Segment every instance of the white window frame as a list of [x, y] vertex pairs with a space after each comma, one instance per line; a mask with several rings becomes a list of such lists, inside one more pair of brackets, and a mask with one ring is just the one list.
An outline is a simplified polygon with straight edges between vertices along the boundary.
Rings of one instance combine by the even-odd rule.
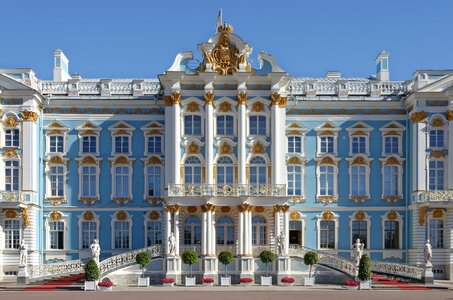
[[87, 221], [95, 222], [96, 224], [96, 236], [99, 242], [100, 237], [99, 233], [100, 229], [100, 216], [91, 211], [91, 212], [93, 215], [93, 220], [85, 220], [84, 217], [84, 212], [80, 215], [77, 216], [78, 220], [78, 229], [79, 237], [78, 249], [82, 251], [88, 251], [91, 249], [87, 248], [82, 248], [82, 222]]
[[[251, 222], [252, 230], [250, 238], [253, 246], [265, 245], [269, 245], [271, 225], [267, 217], [267, 216], [260, 214], [252, 214], [251, 218], [252, 220]], [[260, 235], [263, 229], [264, 226], [264, 233], [265, 235], [263, 244], [258, 243], [254, 244], [253, 241], [253, 228], [260, 228], [257, 232], [257, 242], [259, 238], [260, 242], [261, 242], [261, 237]], [[255, 223], [258, 224], [265, 224], [263, 225], [254, 225], [256, 224], [252, 222], [254, 217], [263, 217], [265, 221], [264, 223]]]
[[[354, 197], [352, 194], [352, 167], [357, 166], [361, 166], [365, 167], [365, 195], [362, 195], [368, 199], [370, 199], [370, 180], [371, 172], [370, 165], [372, 161], [372, 159], [370, 159], [363, 155], [358, 154], [355, 157], [345, 159], [349, 162], [348, 172], [349, 170], [349, 199], [354, 200], [355, 195]], [[359, 163], [355, 163], [356, 159], [359, 159], [357, 158], [362, 158], [364, 162], [367, 162], [365, 164]]]
[[[323, 197], [333, 197], [333, 199], [338, 199], [338, 166], [340, 159], [338, 158], [333, 157], [330, 155], [323, 156], [325, 157], [315, 159], [316, 163], [317, 161], [316, 168], [316, 177], [317, 183], [316, 194], [316, 198], [319, 199]], [[333, 194], [334, 195], [330, 196], [321, 195], [320, 191], [321, 189], [321, 175], [320, 168], [322, 165], [331, 166], [333, 167], [334, 176], [333, 177], [334, 180], [333, 185]], [[328, 158], [326, 157], [333, 159], [331, 160], [335, 163], [333, 164], [325, 163], [323, 162], [324, 158]]]
[[435, 158], [431, 157], [427, 162], [427, 166], [428, 170], [427, 174], [428, 180], [428, 190], [430, 190], [430, 172], [431, 170], [430, 165], [431, 161], [443, 162], [443, 190], [447, 189], [448, 185], [447, 182], [447, 178], [448, 174], [447, 173], [448, 169], [448, 164], [447, 159], [443, 158]]
[[[331, 211], [333, 218], [329, 220], [327, 220], [323, 219], [323, 213], [320, 213], [320, 214], [316, 216], [317, 221], [316, 221], [317, 241], [317, 249], [320, 250], [332, 251], [333, 250], [338, 250], [338, 243], [339, 235], [338, 237], [339, 231], [339, 215], [332, 212]], [[321, 221], [333, 221], [335, 224], [334, 228], [335, 232], [335, 240], [334, 245], [335, 245], [334, 249], [326, 248], [321, 248]]]
[[17, 250], [20, 248], [12, 248], [6, 247], [6, 232], [5, 234], [6, 226], [6, 222], [7, 220], [11, 220], [18, 221], [19, 225], [19, 245], [21, 241], [22, 241], [24, 232], [23, 226], [23, 222], [21, 218], [20, 218], [18, 213], [15, 218], [7, 218], [5, 214], [6, 210], [5, 210], [3, 214], [3, 220], [2, 224], [3, 226], [3, 230], [2, 234], [3, 234], [4, 243], [2, 246], [3, 249], [8, 250]]
[[126, 167], [128, 170], [128, 174], [127, 172], [128, 178], [128, 194], [125, 198], [133, 199], [132, 198], [132, 181], [133, 169], [131, 165], [131, 161], [127, 164], [112, 164], [111, 171], [111, 199], [119, 198], [123, 198], [124, 196], [117, 196], [115, 195], [116, 177], [116, 167]]
[[[405, 130], [405, 128], [403, 125], [396, 121], [391, 121], [379, 129], [381, 131], [382, 139], [382, 148], [381, 155], [382, 157], [395, 156], [402, 156], [403, 154], [402, 150], [403, 148], [403, 138]], [[398, 153], [386, 153], [385, 148], [385, 137], [397, 137], [398, 139]]]
[[[67, 164], [69, 159], [67, 158], [62, 158], [57, 154], [55, 155], [47, 158], [45, 167], [46, 181], [45, 198], [46, 200], [64, 198], [62, 199], [66, 199], [67, 193], [67, 189], [68, 169]], [[63, 196], [53, 196], [51, 190], [52, 190], [51, 183], [51, 167], [62, 167], [63, 169]], [[51, 159], [54, 157], [58, 157], [61, 159], [61, 163], [51, 163]]]
[[[388, 213], [384, 214], [386, 215], [381, 216], [382, 221], [381, 225], [382, 243], [382, 248], [385, 252], [385, 250], [390, 251], [395, 250], [399, 250], [403, 249], [403, 218], [399, 212], [395, 212], [397, 213], [397, 218], [393, 220], [388, 219]], [[394, 221], [398, 222], [399, 237], [399, 247], [396, 249], [391, 249], [385, 248], [385, 221]]]
[[[164, 151], [165, 145], [164, 136], [161, 134], [145, 134], [145, 156], [150, 155], [158, 155], [163, 153]], [[149, 139], [152, 137], [160, 137], [161, 139], [161, 151], [159, 152], [149, 152], [148, 145]]]
[[[445, 118], [445, 117], [439, 114], [434, 115], [430, 117], [430, 122], [427, 126], [428, 137], [428, 145], [429, 149], [436, 150], [441, 150], [447, 148], [448, 148], [448, 136], [449, 138], [448, 131], [448, 122]], [[443, 134], [444, 139], [443, 140], [444, 146], [442, 147], [437, 147], [431, 146], [431, 141], [430, 143], [431, 135], [431, 131], [433, 130], [438, 130], [443, 131], [444, 136]], [[443, 125], [439, 126], [435, 126], [438, 124], [434, 124], [436, 119], [440, 119], [441, 120]]]
[[[144, 163], [144, 190], [143, 199], [164, 197], [164, 190], [165, 172], [165, 168], [163, 164], [148, 164]], [[160, 189], [160, 195], [150, 196], [148, 194], [149, 187], [148, 176], [148, 167], [153, 167], [151, 166], [156, 166], [160, 167], [160, 180], [161, 184]]]
[[[447, 233], [448, 233], [446, 229], [447, 221], [446, 216], [445, 218], [446, 212], [444, 211], [443, 210], [442, 217], [435, 217], [433, 216], [433, 212], [430, 212], [427, 216], [427, 230], [429, 239], [433, 249], [443, 249], [448, 248], [447, 237]], [[443, 247], [434, 247], [435, 243], [434, 242], [431, 238], [431, 226], [430, 221], [432, 220], [441, 220], [443, 223]]]
[[[215, 118], [214, 135], [221, 138], [224, 137], [233, 137], [237, 135], [236, 115], [234, 113], [230, 112], [217, 112], [219, 113], [215, 114]], [[231, 135], [227, 134], [219, 134], [217, 133], [218, 125], [217, 118], [223, 116], [229, 116], [233, 118], [233, 132]]]
[[[304, 146], [305, 142], [304, 138], [305, 136], [303, 135], [289, 134], [287, 135], [286, 144], [286, 153], [290, 155], [293, 154], [300, 154], [298, 155], [304, 156]], [[291, 137], [296, 138], [296, 137], [300, 138], [300, 145], [301, 151], [299, 152], [290, 152], [289, 145], [289, 140]]]
[[[14, 149], [22, 148], [22, 133], [20, 120], [14, 113], [12, 114], [8, 114], [3, 117], [3, 121], [4, 121], [8, 118], [14, 118], [16, 122], [16, 125], [14, 126], [4, 126], [3, 129], [3, 141], [2, 143], [3, 147], [8, 148], [16, 148]], [[18, 130], [19, 141], [18, 146], [7, 146], [6, 143], [6, 130]], [[6, 125], [5, 123], [2, 124]]]
[[[299, 215], [299, 219], [294, 220], [290, 220], [290, 222], [300, 222], [301, 224], [301, 246], [305, 246], [305, 240], [306, 228], [305, 219], [306, 215], [304, 215], [301, 213], [297, 211], [297, 212]], [[290, 232], [291, 229], [289, 229]], [[291, 228], [290, 226], [288, 227]], [[288, 239], [289, 241], [289, 236]]]
[[[52, 251], [66, 251], [67, 249], [69, 235], [68, 237], [68, 216], [63, 214], [59, 212], [61, 216], [61, 220], [52, 220], [50, 215], [52, 214], [50, 212], [45, 219], [45, 230], [46, 234], [45, 245], [46, 249]], [[63, 241], [63, 249], [51, 249], [51, 240], [50, 231], [51, 233], [50, 227], [50, 223], [53, 222], [61, 222], [64, 224], [63, 231], [64, 236]]]
[[[94, 197], [99, 201], [100, 199], [100, 188], [99, 190], [100, 182], [100, 164], [102, 160], [102, 158], [97, 158], [93, 156], [89, 155], [85, 155], [85, 156], [80, 158], [76, 158], [79, 164], [78, 167], [79, 182], [79, 186], [78, 199], [86, 198], [87, 197], [83, 195], [83, 167], [95, 167], [96, 169], [96, 192]], [[92, 157], [96, 162], [96, 164], [88, 163], [83, 163], [84, 159], [88, 157]]]
[[[88, 121], [75, 128], [78, 132], [79, 144], [79, 151], [78, 156], [84, 156], [89, 155], [96, 156], [100, 156], [100, 150], [99, 152], [100, 142], [100, 132], [102, 128], [89, 121]], [[93, 153], [92, 152], [88, 153], [83, 152], [83, 137], [86, 136], [94, 136], [96, 139], [96, 151], [97, 152]]]
[[[131, 149], [132, 139], [132, 135], [128, 134], [112, 134], [112, 138], [111, 136], [112, 142], [112, 148], [111, 155], [113, 156], [118, 155], [122, 155], [131, 156], [132, 154]], [[121, 138], [122, 143], [124, 142], [123, 138], [127, 138], [128, 142], [128, 145], [127, 152], [116, 152], [116, 139], [117, 137]]]
[[305, 195], [305, 164], [287, 164], [286, 169], [287, 167], [287, 178], [290, 173], [288, 170], [288, 167], [292, 167], [299, 166], [301, 169], [301, 195], [290, 195], [288, 192], [288, 184], [287, 187], [287, 195], [290, 196], [297, 196], [304, 197]]
[[[360, 155], [370, 156], [370, 149], [369, 151], [370, 142], [369, 137], [370, 139], [370, 132], [372, 131], [372, 127], [371, 127], [367, 124], [363, 122], [357, 122], [350, 127], [346, 129], [348, 131], [349, 137], [349, 156], [353, 156]], [[356, 137], [364, 137], [365, 139], [365, 152], [363, 153], [353, 153], [353, 138], [355, 138]]]
[[[403, 199], [403, 167], [404, 159], [394, 155], [393, 156], [385, 158], [380, 158], [381, 164], [381, 183], [382, 181], [381, 190], [381, 199], [384, 199], [389, 196], [394, 196], [392, 195], [385, 195], [385, 182], [384, 177], [385, 175], [384, 170], [385, 166], [394, 166], [398, 167], [398, 195], [399, 199]], [[398, 164], [387, 164], [387, 161], [392, 157], [393, 157], [400, 163]]]
[[6, 166], [6, 162], [9, 161], [17, 161], [18, 163], [18, 186], [18, 190], [16, 191], [21, 191], [22, 187], [22, 161], [18, 158], [5, 158], [7, 159], [0, 160], [1, 164], [0, 167], [4, 170], [0, 171], [2, 172], [2, 176], [0, 176], [0, 181], [3, 188], [3, 190], [7, 191], [6, 190], [6, 172], [5, 174]]
[[[317, 148], [316, 152], [318, 157], [326, 155], [329, 155], [338, 156], [338, 137], [340, 129], [338, 126], [330, 122], [327, 122], [322, 125], [314, 129], [317, 135], [316, 136], [317, 144]], [[333, 137], [333, 153], [327, 153], [321, 152], [321, 138], [323, 137]]]
[[161, 234], [162, 242], [161, 247], [164, 247], [165, 243], [166, 243], [165, 238], [164, 230], [165, 222], [164, 222], [162, 213], [159, 211], [155, 211], [159, 214], [159, 218], [155, 220], [152, 220], [149, 216], [151, 212], [151, 210], [144, 219], [144, 243], [145, 247], [149, 247], [153, 245], [148, 245], [148, 239], [147, 241], [149, 231], [148, 228], [147, 223], [151, 221], [160, 222], [161, 224]]
[[350, 245], [352, 246], [355, 242], [352, 235], [353, 235], [353, 231], [352, 224], [353, 221], [363, 221], [367, 222], [367, 244], [365, 245], [365, 249], [371, 249], [371, 236], [371, 216], [369, 215], [365, 212], [363, 212], [364, 214], [364, 219], [360, 219], [360, 220], [356, 218], [356, 213], [352, 214], [354, 215], [349, 216], [349, 220], [350, 238]]
[[[132, 249], [133, 235], [132, 237], [133, 220], [133, 216], [131, 215], [127, 212], [125, 212], [126, 214], [126, 219], [124, 220], [118, 220], [117, 217], [117, 212], [113, 215], [111, 215], [111, 246], [112, 252], [122, 252], [127, 249]], [[129, 228], [129, 243], [128, 248], [115, 248], [115, 230], [114, 225], [116, 221], [121, 221], [128, 222]]]
[[[59, 154], [63, 156], [67, 155], [67, 134], [69, 130], [69, 128], [60, 122], [54, 121], [43, 127], [44, 130], [46, 135], [46, 155], [50, 155]], [[63, 138], [63, 151], [61, 152], [50, 152], [50, 140], [52, 136], [62, 136]]]

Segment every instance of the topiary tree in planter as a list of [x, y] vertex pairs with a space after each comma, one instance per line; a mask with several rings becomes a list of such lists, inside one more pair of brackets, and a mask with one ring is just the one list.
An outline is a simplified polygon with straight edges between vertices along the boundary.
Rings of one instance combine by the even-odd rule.
[[360, 260], [359, 265], [358, 278], [362, 281], [367, 281], [371, 279], [371, 274], [372, 276], [370, 265], [371, 265], [371, 261], [369, 256], [367, 254], [363, 254], [363, 255]]
[[145, 267], [145, 266], [151, 262], [151, 257], [148, 252], [139, 252], [136, 256], [136, 263], [141, 266], [142, 270], [142, 278], [144, 277]]
[[233, 261], [233, 255], [231, 251], [227, 250], [226, 250], [219, 253], [218, 258], [220, 263], [222, 263], [225, 267], [225, 276], [227, 276], [227, 268], [228, 264], [232, 263]]
[[192, 275], [192, 265], [198, 263], [198, 255], [195, 251], [188, 249], [189, 250], [185, 250], [182, 255], [181, 258], [184, 264], [186, 264], [190, 265], [190, 277], [194, 277]]
[[317, 253], [312, 251], [308, 251], [304, 256], [304, 264], [308, 266], [309, 266], [309, 277], [311, 277], [311, 274], [313, 265], [317, 264], [319, 260], [319, 257]]
[[262, 262], [266, 264], [266, 275], [268, 278], [269, 274], [268, 269], [268, 264], [272, 264], [274, 262], [275, 258], [275, 256], [271, 251], [267, 250], [263, 250], [260, 254], [259, 256]]
[[99, 269], [97, 265], [95, 260], [92, 258], [90, 258], [87, 262], [84, 268], [85, 276], [85, 280], [88, 281], [96, 281], [99, 279], [100, 275]]

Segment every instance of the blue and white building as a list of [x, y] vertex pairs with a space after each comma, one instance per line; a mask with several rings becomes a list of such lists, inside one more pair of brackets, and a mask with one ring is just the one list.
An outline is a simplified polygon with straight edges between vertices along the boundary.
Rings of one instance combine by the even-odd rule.
[[[19, 257], [18, 246], [23, 238], [29, 246], [29, 264], [36, 265], [90, 257], [89, 245], [98, 238], [102, 249], [101, 260], [130, 250], [161, 244], [163, 254], [148, 267], [151, 274], [178, 277], [186, 271], [179, 255], [186, 249], [195, 249], [201, 257], [196, 273], [215, 277], [222, 268], [215, 257], [221, 250], [230, 249], [236, 256], [232, 274], [249, 277], [264, 270], [256, 256], [264, 248], [275, 249], [277, 236], [282, 232], [286, 238], [285, 252], [297, 244], [349, 258], [353, 241], [360, 239], [373, 260], [419, 265], [423, 262], [423, 244], [428, 237], [433, 247], [433, 264], [436, 277], [452, 279], [453, 273], [453, 157], [449, 152], [453, 147], [453, 70], [417, 70], [408, 81], [390, 81], [389, 53], [382, 51], [376, 58], [377, 74], [366, 78], [343, 78], [340, 72], [328, 72], [324, 78], [295, 77], [285, 72], [270, 54], [258, 53], [260, 68], [252, 68], [249, 59], [253, 49], [225, 23], [209, 41], [197, 45], [204, 61], [196, 66], [192, 52], [180, 52], [168, 70], [152, 79], [88, 79], [69, 74], [69, 61], [61, 50], [54, 51], [54, 80], [40, 80], [31, 69], [0, 69], [1, 120], [0, 125], [0, 280], [15, 279]], [[287, 253], [283, 253], [274, 269], [286, 274], [296, 273], [299, 269]], [[172, 231], [176, 236], [175, 253], [168, 253], [167, 241]]]

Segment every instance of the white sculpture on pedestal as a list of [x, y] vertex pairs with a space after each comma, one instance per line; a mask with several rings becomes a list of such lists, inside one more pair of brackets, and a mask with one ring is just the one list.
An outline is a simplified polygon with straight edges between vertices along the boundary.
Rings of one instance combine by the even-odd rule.
[[354, 258], [355, 266], [359, 266], [360, 262], [360, 260], [363, 254], [364, 244], [360, 242], [360, 239], [357, 239], [355, 243], [352, 248]]
[[97, 239], [96, 238], [90, 246], [91, 251], [92, 255], [92, 257], [95, 261], [98, 266], [99, 266], [99, 260], [101, 249], [99, 243]]
[[19, 266], [27, 266], [28, 262], [28, 247], [26, 244], [24, 239], [23, 238], [20, 244], [20, 247]]
[[428, 238], [424, 246], [424, 256], [425, 266], [432, 266], [431, 262], [432, 258], [432, 245], [431, 247], [430, 242]]
[[281, 231], [279, 236], [277, 238], [277, 245], [278, 255], [283, 256], [285, 255], [285, 243], [286, 239], [284, 233], [283, 235], [283, 231]]
[[175, 255], [175, 237], [173, 232], [172, 231], [168, 239], [168, 254], [173, 255]]

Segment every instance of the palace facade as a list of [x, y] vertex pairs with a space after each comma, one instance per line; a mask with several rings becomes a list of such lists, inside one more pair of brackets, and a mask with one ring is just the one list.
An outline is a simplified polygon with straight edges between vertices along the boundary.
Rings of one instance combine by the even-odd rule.
[[[191, 52], [179, 52], [169, 70], [153, 79], [86, 79], [78, 75], [69, 75], [68, 60], [61, 50], [54, 51], [54, 80], [39, 80], [31, 69], [0, 69], [1, 120], [0, 125], [0, 280], [15, 278], [19, 256], [18, 247], [22, 238], [28, 244], [30, 265], [35, 265], [91, 257], [89, 246], [95, 238], [101, 242], [101, 260], [119, 253], [160, 244], [163, 254], [149, 265], [148, 272], [157, 276], [179, 276], [188, 270], [179, 257], [185, 249], [195, 249], [202, 258], [194, 271], [205, 276], [216, 276], [223, 268], [215, 258], [221, 250], [230, 249], [236, 258], [230, 272], [239, 276], [258, 274], [266, 269], [256, 257], [263, 248], [277, 252], [276, 239], [282, 233], [286, 244], [273, 270], [288, 274], [301, 272], [300, 261], [291, 260], [289, 251], [296, 244], [350, 258], [352, 243], [359, 237], [373, 260], [419, 265], [423, 263], [423, 245], [428, 238], [433, 248], [433, 261], [435, 277], [453, 278], [453, 156], [448, 151], [453, 148], [453, 70], [418, 70], [408, 81], [390, 81], [389, 53], [383, 51], [376, 57], [377, 75], [366, 78], [343, 78], [340, 72], [328, 72], [324, 78], [293, 77], [282, 69], [270, 54], [258, 53], [259, 67], [253, 68], [248, 60], [253, 48], [225, 24], [208, 41], [197, 45], [204, 61], [197, 64]], [[169, 253], [167, 241], [172, 232], [175, 236], [175, 253]]]

